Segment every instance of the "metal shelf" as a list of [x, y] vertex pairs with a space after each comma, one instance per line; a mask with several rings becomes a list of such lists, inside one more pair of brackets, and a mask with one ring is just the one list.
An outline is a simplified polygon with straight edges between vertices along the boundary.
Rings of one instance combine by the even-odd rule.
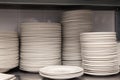
[[27, 4], [32, 5], [50, 5], [65, 6], [69, 6], [73, 5], [71, 6], [76, 5], [82, 5], [97, 6], [120, 6], [120, 0], [0, 0], [0, 4], [9, 4], [24, 5], [29, 5]]
[[[15, 80], [51, 80], [53, 79], [43, 78], [37, 73], [30, 73], [21, 71], [17, 71], [15, 72], [9, 72], [9, 74], [14, 74], [15, 75], [17, 79]], [[84, 76], [76, 78], [72, 79], [69, 80], [119, 80], [120, 76], [120, 73], [115, 75], [109, 76], [106, 77], [105, 75], [104, 77], [98, 76], [82, 75]]]

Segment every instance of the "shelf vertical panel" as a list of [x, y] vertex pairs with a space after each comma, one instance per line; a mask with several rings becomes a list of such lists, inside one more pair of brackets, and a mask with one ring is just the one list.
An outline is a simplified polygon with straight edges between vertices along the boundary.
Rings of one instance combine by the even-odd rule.
[[115, 26], [116, 26], [115, 29], [117, 36], [117, 40], [120, 41], [120, 10], [117, 10], [115, 14], [115, 19], [116, 17], [115, 23], [116, 21]]
[[97, 10], [93, 11], [94, 13], [93, 22], [94, 20], [93, 27], [93, 31], [104, 32], [114, 32], [115, 30], [115, 11], [113, 10]]

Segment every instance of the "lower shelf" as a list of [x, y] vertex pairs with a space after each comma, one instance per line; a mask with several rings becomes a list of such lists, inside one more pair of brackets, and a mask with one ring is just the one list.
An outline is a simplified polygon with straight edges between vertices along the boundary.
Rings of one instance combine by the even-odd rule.
[[[17, 68], [15, 69], [14, 69], [8, 72], [7, 73], [16, 75], [17, 79], [15, 80], [50, 80], [52, 79], [42, 78], [39, 74], [35, 73], [32, 73], [21, 71]], [[115, 75], [104, 77], [95, 76], [85, 75], [81, 77], [72, 79], [70, 80], [119, 80], [120, 76], [120, 73]]]

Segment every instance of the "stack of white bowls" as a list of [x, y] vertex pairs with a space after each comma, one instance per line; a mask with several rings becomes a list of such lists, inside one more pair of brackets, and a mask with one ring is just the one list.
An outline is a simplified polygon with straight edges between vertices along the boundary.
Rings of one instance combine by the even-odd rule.
[[93, 14], [92, 11], [88, 10], [75, 10], [71, 11], [67, 11], [63, 13], [63, 17], [62, 21], [63, 27], [63, 57], [62, 55], [63, 59], [63, 65], [69, 65], [80, 66], [81, 60], [80, 46], [79, 43], [80, 43], [79, 38], [80, 35], [79, 34], [83, 32], [87, 32], [91, 31], [92, 25], [93, 24], [92, 21], [93, 21], [92, 19], [93, 15], [92, 17]]
[[0, 32], [0, 72], [5, 72], [9, 70], [18, 66], [18, 36], [16, 32], [11, 32], [5, 31], [3, 32], [4, 31]]
[[85, 73], [88, 74], [93, 75], [104, 76], [108, 75], [117, 74], [119, 71], [118, 60], [117, 56], [117, 52], [116, 47], [117, 49], [116, 38], [116, 33], [114, 32], [89, 32], [87, 33], [83, 33], [80, 35], [81, 45], [81, 49], [83, 62], [83, 66], [85, 70]]
[[37, 22], [33, 22], [29, 23], [22, 23], [21, 28], [21, 52], [20, 59], [21, 57], [20, 64], [20, 69], [25, 71], [34, 72], [38, 72], [39, 70], [39, 68], [50, 65], [57, 65], [61, 64], [61, 25], [58, 23], [53, 23]]

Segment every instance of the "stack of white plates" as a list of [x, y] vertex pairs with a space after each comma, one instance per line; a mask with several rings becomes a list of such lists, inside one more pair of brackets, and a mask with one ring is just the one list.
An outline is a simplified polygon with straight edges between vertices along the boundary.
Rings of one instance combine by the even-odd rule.
[[39, 70], [39, 68], [50, 65], [56, 65], [61, 64], [61, 27], [59, 23], [48, 23], [40, 22], [42, 23], [38, 22], [34, 22], [30, 23], [23, 23], [21, 26], [21, 52], [20, 59], [21, 57], [20, 64], [20, 69], [25, 71], [34, 72], [38, 72]]
[[0, 72], [5, 72], [9, 70], [18, 66], [18, 36], [16, 32], [10, 32], [6, 31], [8, 32], [0, 32]]
[[117, 49], [118, 57], [119, 67], [120, 65], [120, 42], [117, 43]]
[[73, 66], [50, 66], [42, 68], [41, 68], [39, 72], [41, 76], [53, 79], [67, 79], [74, 78], [82, 76], [84, 72], [82, 68], [81, 67]]
[[15, 76], [10, 74], [6, 74], [0, 73], [0, 80], [16, 80], [16, 77]]
[[[92, 17], [93, 17], [92, 15], [92, 11], [88, 10], [74, 10], [72, 11], [67, 11], [63, 13], [63, 17], [62, 21], [63, 27], [63, 44], [64, 42], [63, 47], [63, 64], [66, 65], [74, 65], [79, 66], [81, 61], [80, 47], [79, 42], [80, 44], [79, 37], [80, 35], [79, 34], [83, 32], [86, 32], [91, 31], [92, 25], [92, 20], [93, 22]], [[71, 64], [70, 62], [74, 63], [75, 61], [75, 64]]]
[[116, 74], [119, 72], [119, 68], [118, 63], [117, 53], [116, 46], [117, 46], [116, 41], [116, 36], [115, 32], [90, 32], [86, 33], [82, 33], [80, 37], [81, 43], [81, 49], [83, 61], [83, 66], [85, 70], [86, 75], [87, 74], [96, 75], [102, 76]]

